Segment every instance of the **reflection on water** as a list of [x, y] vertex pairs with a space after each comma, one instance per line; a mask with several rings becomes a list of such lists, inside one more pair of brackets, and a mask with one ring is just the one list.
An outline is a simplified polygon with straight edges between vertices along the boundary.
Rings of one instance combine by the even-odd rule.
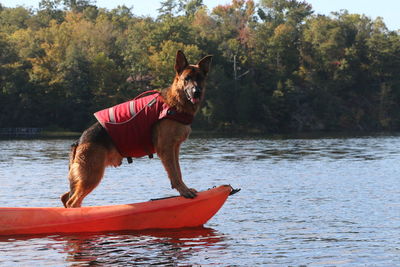
[[[189, 186], [202, 190], [218, 185], [227, 184], [242, 188], [241, 192], [230, 198], [217, 215], [207, 223], [205, 228], [165, 231], [109, 233], [0, 238], [0, 266], [82, 266], [170, 265], [295, 266], [305, 265], [330, 266], [395, 266], [400, 262], [400, 216], [400, 181], [398, 177], [400, 157], [400, 137], [393, 136], [346, 138], [281, 139], [245, 138], [193, 138], [184, 144], [181, 154], [181, 166], [185, 181]], [[71, 140], [21, 140], [17, 141], [0, 141], [0, 206], [61, 206], [59, 196], [68, 189], [67, 174], [68, 153]], [[135, 160], [133, 164], [123, 164], [120, 168], [108, 169], [100, 186], [85, 199], [84, 205], [101, 205], [130, 203], [177, 194], [170, 187], [168, 179], [158, 158], [151, 160], [144, 158]]]
[[[31, 257], [37, 260], [37, 252], [46, 252], [50, 254], [50, 251], [65, 255], [65, 263], [71, 266], [113, 265], [114, 266], [124, 266], [132, 264], [159, 265], [175, 265], [179, 262], [186, 262], [190, 263], [192, 258], [197, 255], [207, 254], [211, 251], [221, 251], [225, 249], [224, 236], [213, 229], [200, 227], [201, 228], [192, 228], [166, 231], [158, 230], [139, 232], [125, 232], [90, 234], [84, 234], [40, 236], [4, 237], [0, 238], [0, 243], [11, 245], [18, 248], [19, 251], [23, 251], [25, 247], [28, 251], [35, 248], [31, 255], [26, 253], [22, 259], [14, 259], [6, 257], [0, 257], [2, 263], [26, 264], [26, 260]], [[213, 258], [213, 264], [221, 264], [217, 258]], [[197, 264], [201, 264], [200, 260]]]
[[111, 265], [142, 264], [149, 265], [153, 264], [164, 265], [174, 265], [178, 262], [186, 262], [196, 254], [201, 254], [205, 249], [220, 250], [224, 249], [223, 237], [213, 229], [207, 228], [200, 228], [198, 229], [188, 229], [168, 231], [157, 231], [137, 233], [115, 233], [96, 235], [86, 235], [64, 236], [55, 238], [56, 242], [65, 242], [64, 251], [68, 253], [66, 260], [67, 262], [91, 265], [95, 264], [104, 265]]

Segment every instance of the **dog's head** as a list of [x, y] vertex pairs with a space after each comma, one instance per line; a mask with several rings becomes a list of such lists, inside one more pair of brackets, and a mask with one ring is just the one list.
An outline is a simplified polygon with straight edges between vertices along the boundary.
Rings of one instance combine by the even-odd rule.
[[176, 56], [175, 68], [176, 74], [175, 79], [176, 89], [181, 91], [185, 96], [187, 101], [195, 105], [201, 102], [204, 96], [205, 86], [205, 79], [210, 69], [211, 61], [213, 56], [207, 56], [202, 59], [195, 65], [189, 65], [189, 64], [183, 52], [179, 50]]

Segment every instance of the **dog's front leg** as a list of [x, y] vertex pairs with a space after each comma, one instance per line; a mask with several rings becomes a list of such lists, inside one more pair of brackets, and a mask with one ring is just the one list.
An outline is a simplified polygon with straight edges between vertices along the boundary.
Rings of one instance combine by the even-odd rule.
[[175, 150], [174, 155], [175, 158], [174, 161], [176, 165], [177, 172], [178, 172], [179, 183], [180, 188], [176, 187], [175, 188], [179, 191], [182, 196], [189, 198], [193, 198], [195, 197], [197, 192], [196, 190], [192, 188], [188, 188], [183, 181], [181, 170], [179, 163], [179, 154], [181, 142], [179, 144], [175, 146]]
[[190, 127], [181, 124], [174, 121], [167, 120], [163, 120], [156, 126], [154, 134], [154, 144], [158, 155], [161, 160], [170, 180], [172, 188], [176, 189], [181, 195], [187, 198], [194, 198], [196, 195], [196, 190], [187, 187], [183, 181], [179, 163], [179, 152], [181, 143], [187, 138], [190, 132]]

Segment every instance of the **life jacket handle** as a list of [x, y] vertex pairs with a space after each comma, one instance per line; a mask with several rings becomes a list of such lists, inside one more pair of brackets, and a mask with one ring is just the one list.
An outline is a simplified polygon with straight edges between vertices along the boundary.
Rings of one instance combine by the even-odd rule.
[[160, 94], [160, 92], [156, 90], [151, 90], [143, 92], [134, 98], [133, 100], [135, 100], [139, 98], [143, 97], [148, 94], [156, 94], [154, 93]]

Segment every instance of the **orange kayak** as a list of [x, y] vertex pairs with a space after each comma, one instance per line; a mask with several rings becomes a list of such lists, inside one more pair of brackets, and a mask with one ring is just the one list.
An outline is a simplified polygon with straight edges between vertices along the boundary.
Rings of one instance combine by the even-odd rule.
[[98, 232], [128, 230], [165, 229], [202, 226], [220, 209], [230, 194], [234, 191], [230, 185], [224, 185], [198, 193], [197, 197], [193, 199], [188, 199], [181, 197], [176, 197], [161, 199], [140, 203], [120, 205], [84, 207], [78, 208], [44, 207], [0, 207], [0, 235], [11, 235], [57, 233]]

